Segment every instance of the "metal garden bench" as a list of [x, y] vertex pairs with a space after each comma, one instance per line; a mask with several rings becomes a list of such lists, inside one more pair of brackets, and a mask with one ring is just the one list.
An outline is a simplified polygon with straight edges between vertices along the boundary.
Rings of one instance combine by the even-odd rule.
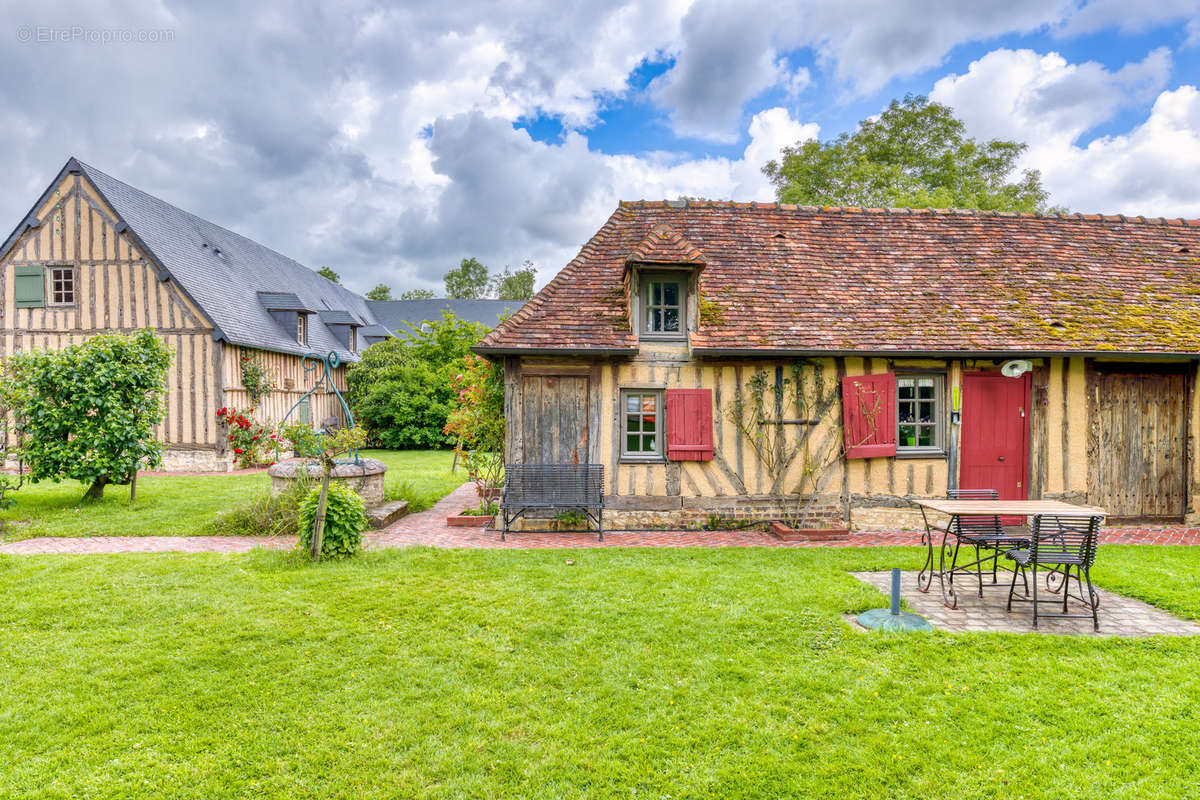
[[594, 524], [599, 540], [603, 540], [603, 464], [505, 464], [505, 482], [500, 504], [500, 512], [502, 520], [501, 539], [504, 540], [511, 524], [528, 513], [541, 510], [580, 511], [585, 515], [590, 531]]

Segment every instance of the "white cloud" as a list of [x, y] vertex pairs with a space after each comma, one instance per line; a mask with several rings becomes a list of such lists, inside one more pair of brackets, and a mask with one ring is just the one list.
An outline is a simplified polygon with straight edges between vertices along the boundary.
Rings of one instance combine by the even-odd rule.
[[[1039, 55], [1030, 51], [997, 50], [972, 63], [967, 73], [939, 79], [930, 97], [953, 106], [973, 136], [984, 139], [1009, 138], [1030, 143], [1021, 166], [1040, 170], [1052, 202], [1076, 211], [1176, 216], [1200, 216], [1200, 197], [1195, 188], [1200, 182], [1200, 94], [1193, 85], [1162, 91], [1171, 65], [1167, 53], [1154, 50], [1144, 59], [1112, 72], [1095, 63], [1071, 64], [1057, 54]], [[1121, 107], [1145, 102], [1154, 97], [1147, 119], [1125, 134], [1101, 137], [1083, 145], [1081, 139], [1088, 130], [1110, 119]]]

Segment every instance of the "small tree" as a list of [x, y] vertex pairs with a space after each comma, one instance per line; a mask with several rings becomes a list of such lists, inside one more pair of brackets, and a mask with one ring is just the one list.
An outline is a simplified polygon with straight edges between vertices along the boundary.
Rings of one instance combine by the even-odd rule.
[[340, 283], [340, 274], [326, 266], [322, 266], [320, 269], [316, 270], [316, 273], [335, 283]]
[[434, 299], [435, 296], [433, 291], [426, 289], [410, 289], [402, 292], [400, 296], [400, 300], [411, 300]]
[[525, 301], [531, 299], [534, 293], [534, 283], [536, 271], [532, 261], [525, 260], [520, 269], [514, 271], [506, 266], [503, 272], [498, 274], [491, 279], [490, 288], [491, 292], [498, 300]]
[[172, 351], [148, 328], [131, 335], [102, 334], [59, 351], [18, 352], [10, 358], [2, 392], [5, 403], [12, 411], [23, 439], [18, 452], [29, 468], [31, 481], [73, 479], [91, 484], [84, 499], [100, 499], [107, 484], [132, 484], [140, 467], [153, 467], [161, 463], [162, 444], [154, 438], [154, 426], [163, 420], [166, 377]]
[[365, 296], [368, 300], [377, 301], [389, 301], [393, 299], [391, 287], [385, 284], [380, 283], [368, 291]]
[[[323, 539], [332, 470], [336, 463], [337, 457], [360, 448], [366, 441], [365, 431], [358, 427], [342, 428], [331, 434], [322, 436], [317, 444], [319, 448], [317, 457], [322, 468], [322, 477], [316, 504], [312, 519], [311, 536], [309, 540], [311, 557], [315, 560], [320, 560], [323, 552]], [[344, 518], [339, 518], [339, 525], [352, 524]], [[351, 514], [349, 519], [355, 520], [359, 519]], [[302, 530], [308, 526], [302, 522]], [[347, 531], [339, 530], [339, 536]], [[345, 510], [339, 507], [339, 514]]]
[[463, 370], [456, 375], [453, 383], [455, 404], [443, 432], [457, 438], [456, 449], [467, 449], [465, 461], [470, 477], [476, 484], [481, 501], [481, 509], [487, 509], [490, 499], [488, 490], [499, 486], [503, 475], [505, 434], [503, 370], [500, 365], [469, 353], [463, 358]]

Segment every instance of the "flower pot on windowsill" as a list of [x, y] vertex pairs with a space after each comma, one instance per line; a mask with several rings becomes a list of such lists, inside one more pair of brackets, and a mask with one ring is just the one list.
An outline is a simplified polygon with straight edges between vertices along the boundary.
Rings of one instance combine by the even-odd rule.
[[482, 528], [488, 526], [492, 519], [492, 515], [488, 514], [470, 513], [473, 509], [465, 509], [464, 512], [457, 515], [451, 515], [447, 517], [447, 525], [451, 527], [477, 527]]
[[791, 542], [824, 542], [845, 540], [849, 534], [849, 528], [793, 528], [781, 522], [771, 521], [768, 525], [768, 532], [780, 541]]

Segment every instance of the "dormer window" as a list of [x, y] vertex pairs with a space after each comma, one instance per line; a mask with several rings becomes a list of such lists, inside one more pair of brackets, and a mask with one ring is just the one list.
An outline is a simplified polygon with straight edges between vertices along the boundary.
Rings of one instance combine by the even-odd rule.
[[307, 315], [300, 312], [297, 316], [297, 329], [296, 334], [298, 343], [302, 345], [307, 345]]
[[687, 330], [686, 309], [687, 277], [679, 273], [643, 273], [641, 277], [640, 303], [641, 333], [652, 337], [657, 336], [664, 338], [682, 338]]

